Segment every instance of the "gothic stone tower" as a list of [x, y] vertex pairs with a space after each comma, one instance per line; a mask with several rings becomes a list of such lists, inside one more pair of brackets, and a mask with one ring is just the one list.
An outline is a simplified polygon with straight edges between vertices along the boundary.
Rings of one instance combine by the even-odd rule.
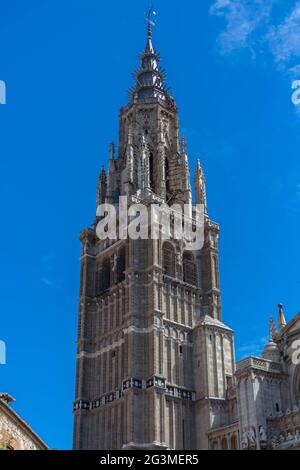
[[[80, 234], [82, 244], [78, 331], [76, 391], [74, 406], [74, 449], [183, 449], [208, 448], [208, 433], [212, 427], [226, 425], [229, 418], [228, 388], [234, 372], [233, 345], [232, 331], [221, 322], [218, 258], [218, 225], [210, 220], [205, 209], [205, 239], [203, 249], [196, 251], [187, 251], [183, 240], [165, 241], [161, 235], [158, 240], [129, 239], [106, 240], [97, 238], [96, 231], [97, 218], [92, 226]], [[159, 66], [159, 54], [153, 49], [151, 25], [149, 20], [146, 47], [143, 53], [129, 104], [120, 112], [118, 156], [111, 144], [107, 175], [103, 168], [100, 174], [97, 191], [97, 204], [106, 203], [117, 204], [120, 196], [127, 196], [129, 203], [139, 201], [145, 204], [190, 204], [192, 217], [195, 212], [192, 197], [189, 166], [185, 139], [180, 139], [177, 107], [165, 85], [165, 75]], [[206, 205], [205, 179], [199, 161], [195, 173], [195, 203]]]

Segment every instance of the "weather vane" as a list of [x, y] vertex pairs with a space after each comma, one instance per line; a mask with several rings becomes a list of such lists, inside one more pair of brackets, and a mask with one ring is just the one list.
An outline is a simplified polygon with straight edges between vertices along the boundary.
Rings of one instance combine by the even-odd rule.
[[147, 17], [145, 18], [148, 23], [149, 26], [155, 26], [156, 24], [153, 18], [156, 16], [156, 11], [154, 10], [152, 5], [151, 5], [148, 11]]

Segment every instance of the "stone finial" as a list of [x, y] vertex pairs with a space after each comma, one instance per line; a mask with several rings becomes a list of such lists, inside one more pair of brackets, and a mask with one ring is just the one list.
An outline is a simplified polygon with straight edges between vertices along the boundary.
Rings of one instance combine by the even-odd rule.
[[102, 182], [106, 180], [106, 174], [105, 169], [103, 164], [102, 166], [102, 170], [101, 168], [100, 176], [99, 178]]
[[185, 137], [182, 137], [182, 153], [185, 154], [187, 153], [187, 148], [186, 141]]
[[269, 340], [267, 344], [266, 343], [262, 356], [265, 360], [266, 359], [270, 360], [274, 362], [279, 362], [280, 360], [280, 354], [277, 343], [275, 342], [276, 334], [277, 336], [276, 326], [274, 321], [272, 317], [270, 317], [269, 332]]
[[111, 142], [110, 147], [110, 160], [114, 160], [114, 156], [115, 150], [114, 144], [115, 143]]
[[278, 306], [279, 311], [278, 316], [278, 325], [280, 330], [284, 328], [286, 325], [286, 321], [283, 310], [283, 306], [284, 305], [280, 304]]
[[207, 213], [207, 207], [206, 186], [206, 182], [203, 170], [200, 162], [198, 159], [194, 178], [195, 189], [196, 199], [196, 203], [199, 204], [203, 204], [205, 209], [205, 213]]
[[99, 176], [98, 183], [97, 192], [96, 205], [98, 208], [98, 205], [105, 202], [105, 200], [107, 189], [106, 184], [107, 180], [106, 173], [103, 165]]
[[271, 315], [270, 319], [269, 328], [269, 338], [270, 342], [274, 341], [275, 338], [277, 333], [276, 328], [276, 326], [273, 318]]
[[142, 190], [146, 189], [150, 189], [150, 168], [149, 155], [149, 151], [146, 138], [144, 134], [144, 132], [141, 137], [140, 144], [141, 151], [140, 155], [138, 167], [138, 174], [139, 188]]
[[191, 191], [190, 174], [189, 164], [188, 160], [187, 151], [186, 141], [185, 137], [182, 137], [182, 179], [183, 189], [186, 191]]
[[15, 400], [12, 396], [7, 393], [0, 393], [0, 400], [1, 400], [8, 404], [12, 402], [15, 402]]
[[133, 135], [131, 127], [129, 129], [128, 136], [128, 140], [127, 142], [128, 146], [132, 146], [133, 144]]

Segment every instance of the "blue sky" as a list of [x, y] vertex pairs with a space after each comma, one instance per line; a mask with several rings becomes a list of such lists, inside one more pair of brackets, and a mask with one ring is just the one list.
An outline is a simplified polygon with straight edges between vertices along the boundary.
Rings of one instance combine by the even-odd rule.
[[[14, 407], [53, 449], [71, 448], [72, 442], [72, 402], [74, 395], [75, 357], [80, 244], [78, 232], [93, 221], [95, 210], [95, 187], [100, 166], [107, 162], [109, 142], [117, 139], [119, 108], [127, 103], [127, 90], [132, 86], [132, 75], [145, 42], [145, 12], [149, 4], [140, 0], [104, 2], [93, 0], [1, 0], [0, 33], [0, 79], [7, 83], [7, 104], [0, 107], [1, 242], [0, 303], [1, 321], [0, 338], [7, 344], [7, 365], [0, 367], [0, 390], [10, 392], [17, 400]], [[260, 352], [268, 333], [268, 319], [271, 314], [277, 315], [277, 303], [282, 301], [288, 320], [299, 311], [300, 149], [300, 111], [291, 101], [291, 81], [300, 78], [300, 1], [281, 0], [156, 1], [157, 23], [154, 35], [154, 44], [161, 54], [171, 88], [179, 108], [182, 133], [186, 136], [191, 165], [194, 170], [197, 157], [201, 159], [206, 173], [210, 216], [221, 224], [220, 260], [223, 318], [235, 331], [237, 357]]]

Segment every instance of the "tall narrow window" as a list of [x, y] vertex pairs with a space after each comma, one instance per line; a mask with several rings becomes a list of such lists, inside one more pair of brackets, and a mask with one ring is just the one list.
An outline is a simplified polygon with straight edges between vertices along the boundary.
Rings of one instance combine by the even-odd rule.
[[217, 288], [219, 288], [219, 283], [218, 266], [218, 260], [216, 256], [213, 256], [212, 263], [213, 276], [214, 282], [214, 286]]
[[149, 167], [150, 183], [150, 187], [153, 191], [155, 190], [154, 185], [154, 163], [153, 154], [154, 153], [150, 152], [149, 157]]
[[169, 171], [169, 163], [167, 155], [165, 158], [165, 176], [166, 188], [166, 192], [168, 193], [170, 192], [170, 188]]
[[83, 289], [84, 285], [83, 283], [84, 269], [83, 265], [81, 263], [80, 272], [80, 295], [84, 294], [83, 293]]
[[117, 188], [114, 193], [113, 200], [114, 203], [117, 204], [119, 203], [120, 194], [120, 190], [121, 189]]
[[126, 260], [125, 247], [123, 248], [121, 248], [118, 253], [117, 264], [117, 282], [122, 282], [125, 278]]
[[171, 243], [166, 242], [163, 246], [163, 267], [164, 273], [168, 275], [168, 276], [175, 277], [175, 252], [173, 247]]
[[192, 253], [186, 252], [183, 255], [183, 278], [184, 282], [189, 283], [187, 284], [196, 285], [197, 284], [196, 267], [194, 257]]
[[110, 263], [110, 259], [106, 259], [103, 263], [101, 267], [101, 278], [99, 287], [100, 293], [102, 293], [108, 289], [110, 288], [110, 272], [111, 268]]

